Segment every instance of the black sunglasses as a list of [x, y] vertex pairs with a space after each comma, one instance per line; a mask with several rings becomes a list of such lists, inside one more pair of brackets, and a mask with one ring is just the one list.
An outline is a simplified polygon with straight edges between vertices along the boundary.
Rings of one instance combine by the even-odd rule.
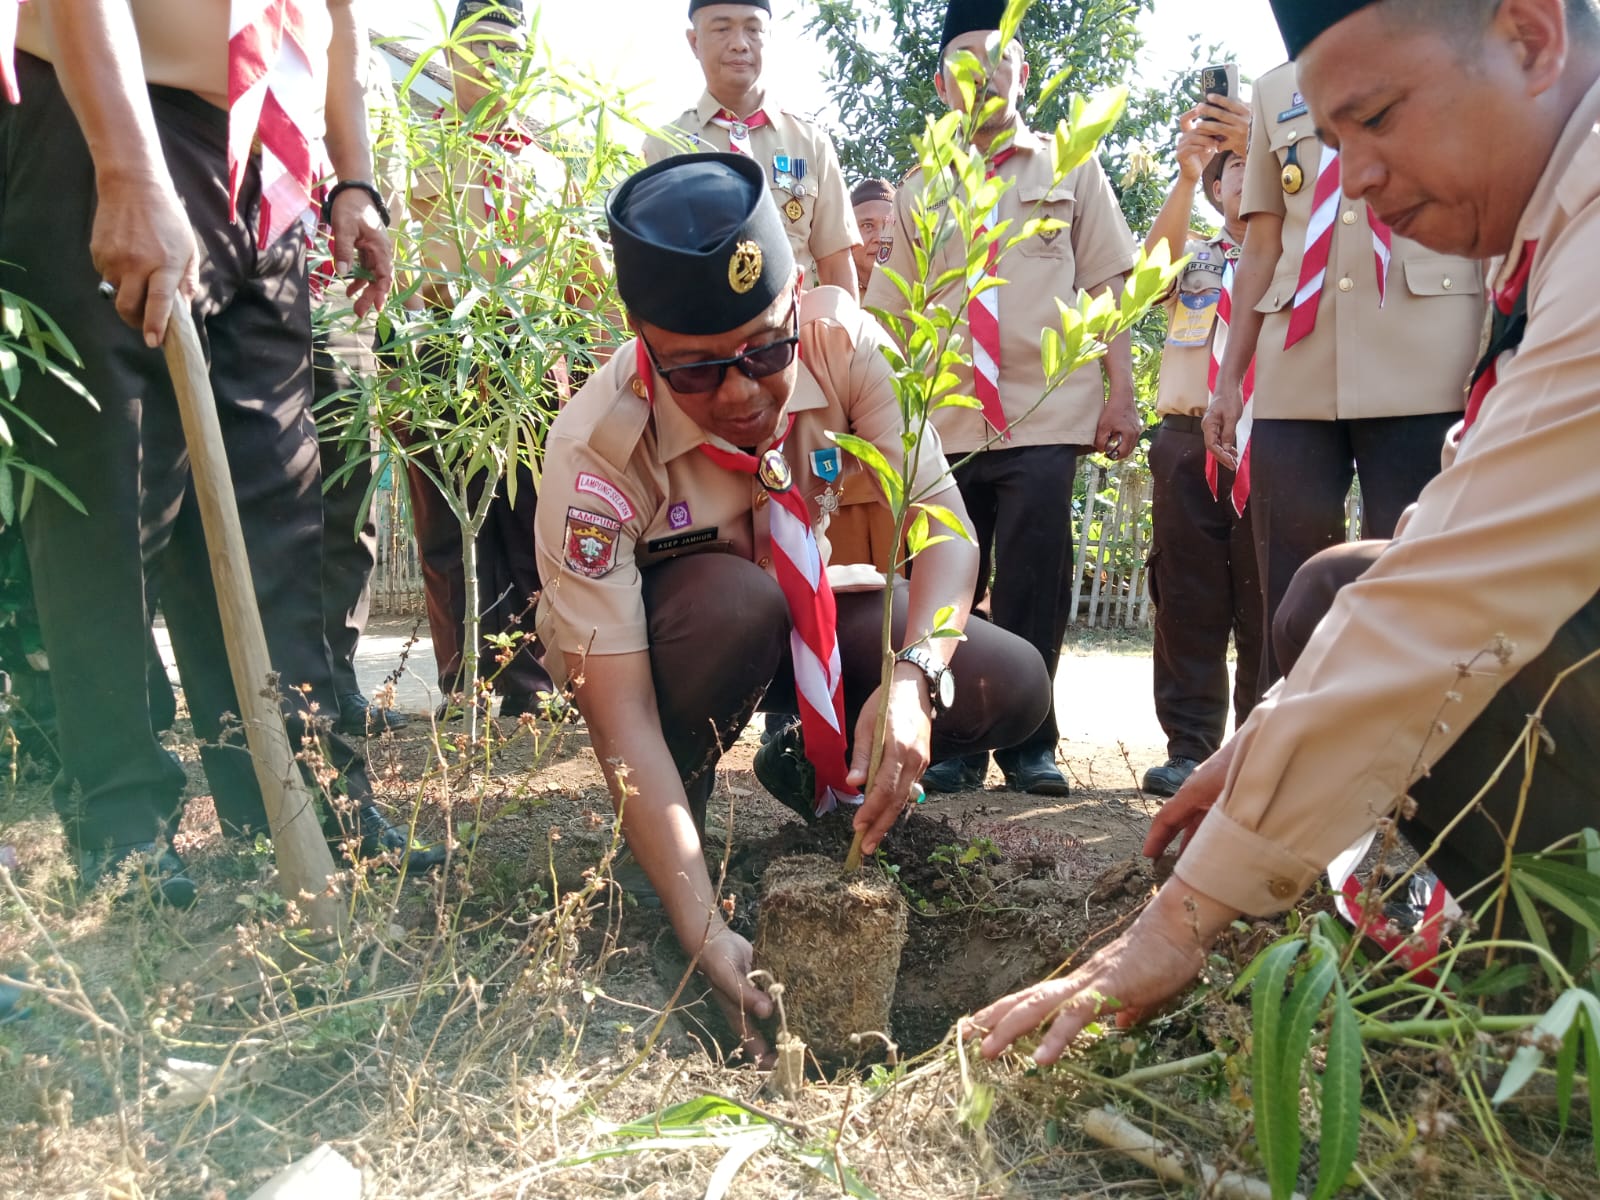
[[654, 349], [641, 333], [640, 340], [645, 346], [655, 369], [675, 392], [690, 394], [713, 392], [720, 387], [730, 367], [735, 368], [751, 379], [759, 379], [773, 375], [785, 369], [793, 362], [798, 344], [798, 296], [790, 314], [796, 333], [728, 358], [698, 362], [668, 368], [662, 366]]

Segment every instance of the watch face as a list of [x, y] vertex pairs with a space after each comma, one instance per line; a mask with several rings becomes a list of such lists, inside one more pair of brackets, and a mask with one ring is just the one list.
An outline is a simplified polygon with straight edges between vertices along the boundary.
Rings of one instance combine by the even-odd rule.
[[938, 697], [941, 710], [948, 710], [953, 704], [955, 693], [955, 678], [953, 672], [947, 667], [939, 676], [938, 686]]

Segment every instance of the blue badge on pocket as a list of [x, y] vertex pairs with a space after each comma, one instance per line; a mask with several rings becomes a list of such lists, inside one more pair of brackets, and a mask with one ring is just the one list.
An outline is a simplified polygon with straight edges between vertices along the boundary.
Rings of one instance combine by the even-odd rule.
[[838, 478], [842, 470], [842, 450], [836, 447], [813, 450], [810, 454], [810, 462], [814, 474], [826, 483], [831, 483]]

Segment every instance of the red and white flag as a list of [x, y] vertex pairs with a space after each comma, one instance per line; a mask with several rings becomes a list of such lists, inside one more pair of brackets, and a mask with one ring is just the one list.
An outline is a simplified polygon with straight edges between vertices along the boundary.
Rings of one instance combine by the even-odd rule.
[[[1230, 497], [1237, 515], [1243, 515], [1250, 494], [1250, 436], [1253, 424], [1253, 396], [1255, 384], [1255, 362], [1252, 358], [1242, 382], [1243, 408], [1235, 432], [1238, 461], [1230, 491]], [[1224, 241], [1222, 246], [1226, 262], [1215, 318], [1210, 361], [1208, 368], [1208, 393], [1214, 393], [1227, 341], [1232, 314], [1233, 292], [1237, 263], [1237, 250]], [[1219, 463], [1208, 451], [1205, 466], [1205, 475], [1213, 497], [1219, 495]]]
[[[1010, 441], [1011, 436], [999, 389], [1001, 358], [999, 300], [1000, 286], [988, 287], [972, 298], [968, 307], [967, 320], [972, 339], [974, 392], [986, 421], [1004, 441]], [[1000, 247], [998, 239], [989, 244], [986, 260], [974, 265], [968, 279], [969, 295], [984, 279], [996, 277]], [[985, 215], [974, 236], [980, 241], [998, 221], [998, 204]], [[987, 171], [987, 178], [993, 178], [999, 168], [1016, 152], [1013, 146], [996, 154]]]
[[231, 0], [228, 55], [229, 97], [228, 163], [230, 214], [236, 217], [238, 196], [254, 148], [260, 144], [262, 193], [258, 244], [266, 247], [291, 228], [316, 219], [312, 209], [312, 185], [327, 171], [321, 134], [326, 82], [314, 64], [324, 61], [326, 48], [308, 45], [308, 25], [302, 10], [302, 0]]
[[[1312, 332], [1316, 325], [1321, 296], [1325, 283], [1341, 201], [1341, 171], [1338, 151], [1323, 145], [1313, 195], [1313, 212], [1307, 227], [1306, 241], [1284, 349], [1289, 349]], [[1379, 303], [1381, 308], [1386, 300], [1387, 279], [1392, 256], [1392, 231], [1367, 207], [1366, 217], [1373, 245]]]

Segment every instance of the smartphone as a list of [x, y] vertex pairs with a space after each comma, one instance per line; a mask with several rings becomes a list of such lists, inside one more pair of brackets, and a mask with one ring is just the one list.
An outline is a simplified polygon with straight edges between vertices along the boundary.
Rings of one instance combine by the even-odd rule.
[[1199, 73], [1200, 97], [1203, 101], [1207, 95], [1214, 94], [1222, 95], [1235, 100], [1239, 99], [1239, 80], [1237, 63], [1229, 63], [1204, 67]]

